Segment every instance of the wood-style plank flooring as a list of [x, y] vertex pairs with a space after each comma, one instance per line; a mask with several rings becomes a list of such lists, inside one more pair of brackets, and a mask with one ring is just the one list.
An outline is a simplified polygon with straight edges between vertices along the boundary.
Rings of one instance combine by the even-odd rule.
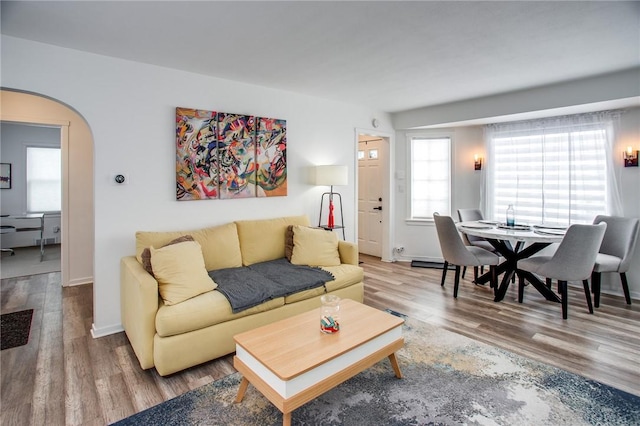
[[[1, 312], [6, 313], [31, 308], [35, 309], [30, 340], [26, 346], [0, 351], [1, 383], [1, 404], [0, 425], [102, 425], [111, 423], [234, 372], [231, 355], [163, 378], [154, 369], [142, 371], [124, 333], [93, 339], [90, 333], [93, 305], [91, 284], [61, 289], [59, 272], [28, 277], [6, 279], [1, 282]], [[470, 274], [462, 282], [457, 300], [452, 298], [453, 271], [449, 272], [445, 288], [440, 287], [441, 270], [413, 268], [408, 263], [384, 263], [370, 256], [361, 256], [365, 273], [365, 303], [383, 309], [388, 308], [476, 339], [527, 356], [640, 395], [640, 300], [628, 307], [621, 297], [604, 295], [596, 315], [588, 315], [582, 287], [570, 288], [569, 319], [562, 321], [559, 305], [546, 301], [528, 286], [523, 304], [518, 304], [516, 287], [510, 288], [504, 301], [495, 304], [490, 289], [472, 284]]]

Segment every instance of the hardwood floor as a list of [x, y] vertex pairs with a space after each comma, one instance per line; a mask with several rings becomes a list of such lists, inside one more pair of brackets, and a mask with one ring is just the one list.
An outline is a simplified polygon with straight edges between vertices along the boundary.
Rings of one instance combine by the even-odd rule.
[[[152, 370], [141, 370], [124, 332], [94, 340], [90, 334], [93, 304], [91, 284], [61, 289], [59, 272], [28, 277], [1, 280], [1, 313], [33, 308], [34, 314], [30, 339], [26, 346], [1, 351], [1, 425], [102, 425], [111, 423], [234, 372], [231, 355], [164, 378]], [[361, 256], [365, 273], [365, 303], [382, 309], [389, 308], [409, 316], [556, 366], [640, 395], [640, 300], [627, 307], [622, 297], [604, 295], [595, 315], [588, 314], [582, 287], [570, 288], [569, 319], [562, 321], [559, 305], [544, 300], [534, 289], [526, 287], [524, 304], [517, 303], [517, 289], [512, 285], [504, 301], [495, 304], [490, 289], [470, 283], [470, 274], [462, 282], [457, 300], [452, 298], [453, 272], [449, 272], [445, 288], [440, 287], [441, 270], [413, 268], [408, 263], [384, 263], [370, 256]]]

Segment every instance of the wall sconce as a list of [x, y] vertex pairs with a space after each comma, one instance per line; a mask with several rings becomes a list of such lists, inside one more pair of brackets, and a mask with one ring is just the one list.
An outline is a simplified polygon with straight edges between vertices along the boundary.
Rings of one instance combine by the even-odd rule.
[[624, 167], [638, 167], [638, 157], [640, 152], [638, 150], [634, 151], [633, 150], [631, 146], [628, 146], [626, 150], [623, 154], [624, 160]]
[[474, 170], [481, 170], [482, 168], [482, 157], [481, 157], [477, 154], [475, 154], [474, 157]]

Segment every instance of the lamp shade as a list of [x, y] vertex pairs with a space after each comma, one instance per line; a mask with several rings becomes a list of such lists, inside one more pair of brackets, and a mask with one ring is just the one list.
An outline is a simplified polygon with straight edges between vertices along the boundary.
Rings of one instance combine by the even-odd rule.
[[348, 185], [348, 167], [339, 165], [321, 165], [315, 167], [315, 184], [325, 186], [333, 186]]

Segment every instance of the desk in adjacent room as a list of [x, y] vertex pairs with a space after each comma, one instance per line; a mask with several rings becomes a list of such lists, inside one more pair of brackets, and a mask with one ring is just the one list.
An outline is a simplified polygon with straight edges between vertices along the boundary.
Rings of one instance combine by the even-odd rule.
[[29, 214], [17, 215], [2, 215], [2, 219], [21, 220], [19, 221], [27, 220], [34, 221], [38, 220], [38, 224], [37, 226], [33, 223], [28, 223], [24, 226], [15, 226], [15, 232], [40, 232], [40, 261], [42, 261], [44, 257], [44, 231], [45, 227], [44, 223], [45, 213], [27, 213]]

